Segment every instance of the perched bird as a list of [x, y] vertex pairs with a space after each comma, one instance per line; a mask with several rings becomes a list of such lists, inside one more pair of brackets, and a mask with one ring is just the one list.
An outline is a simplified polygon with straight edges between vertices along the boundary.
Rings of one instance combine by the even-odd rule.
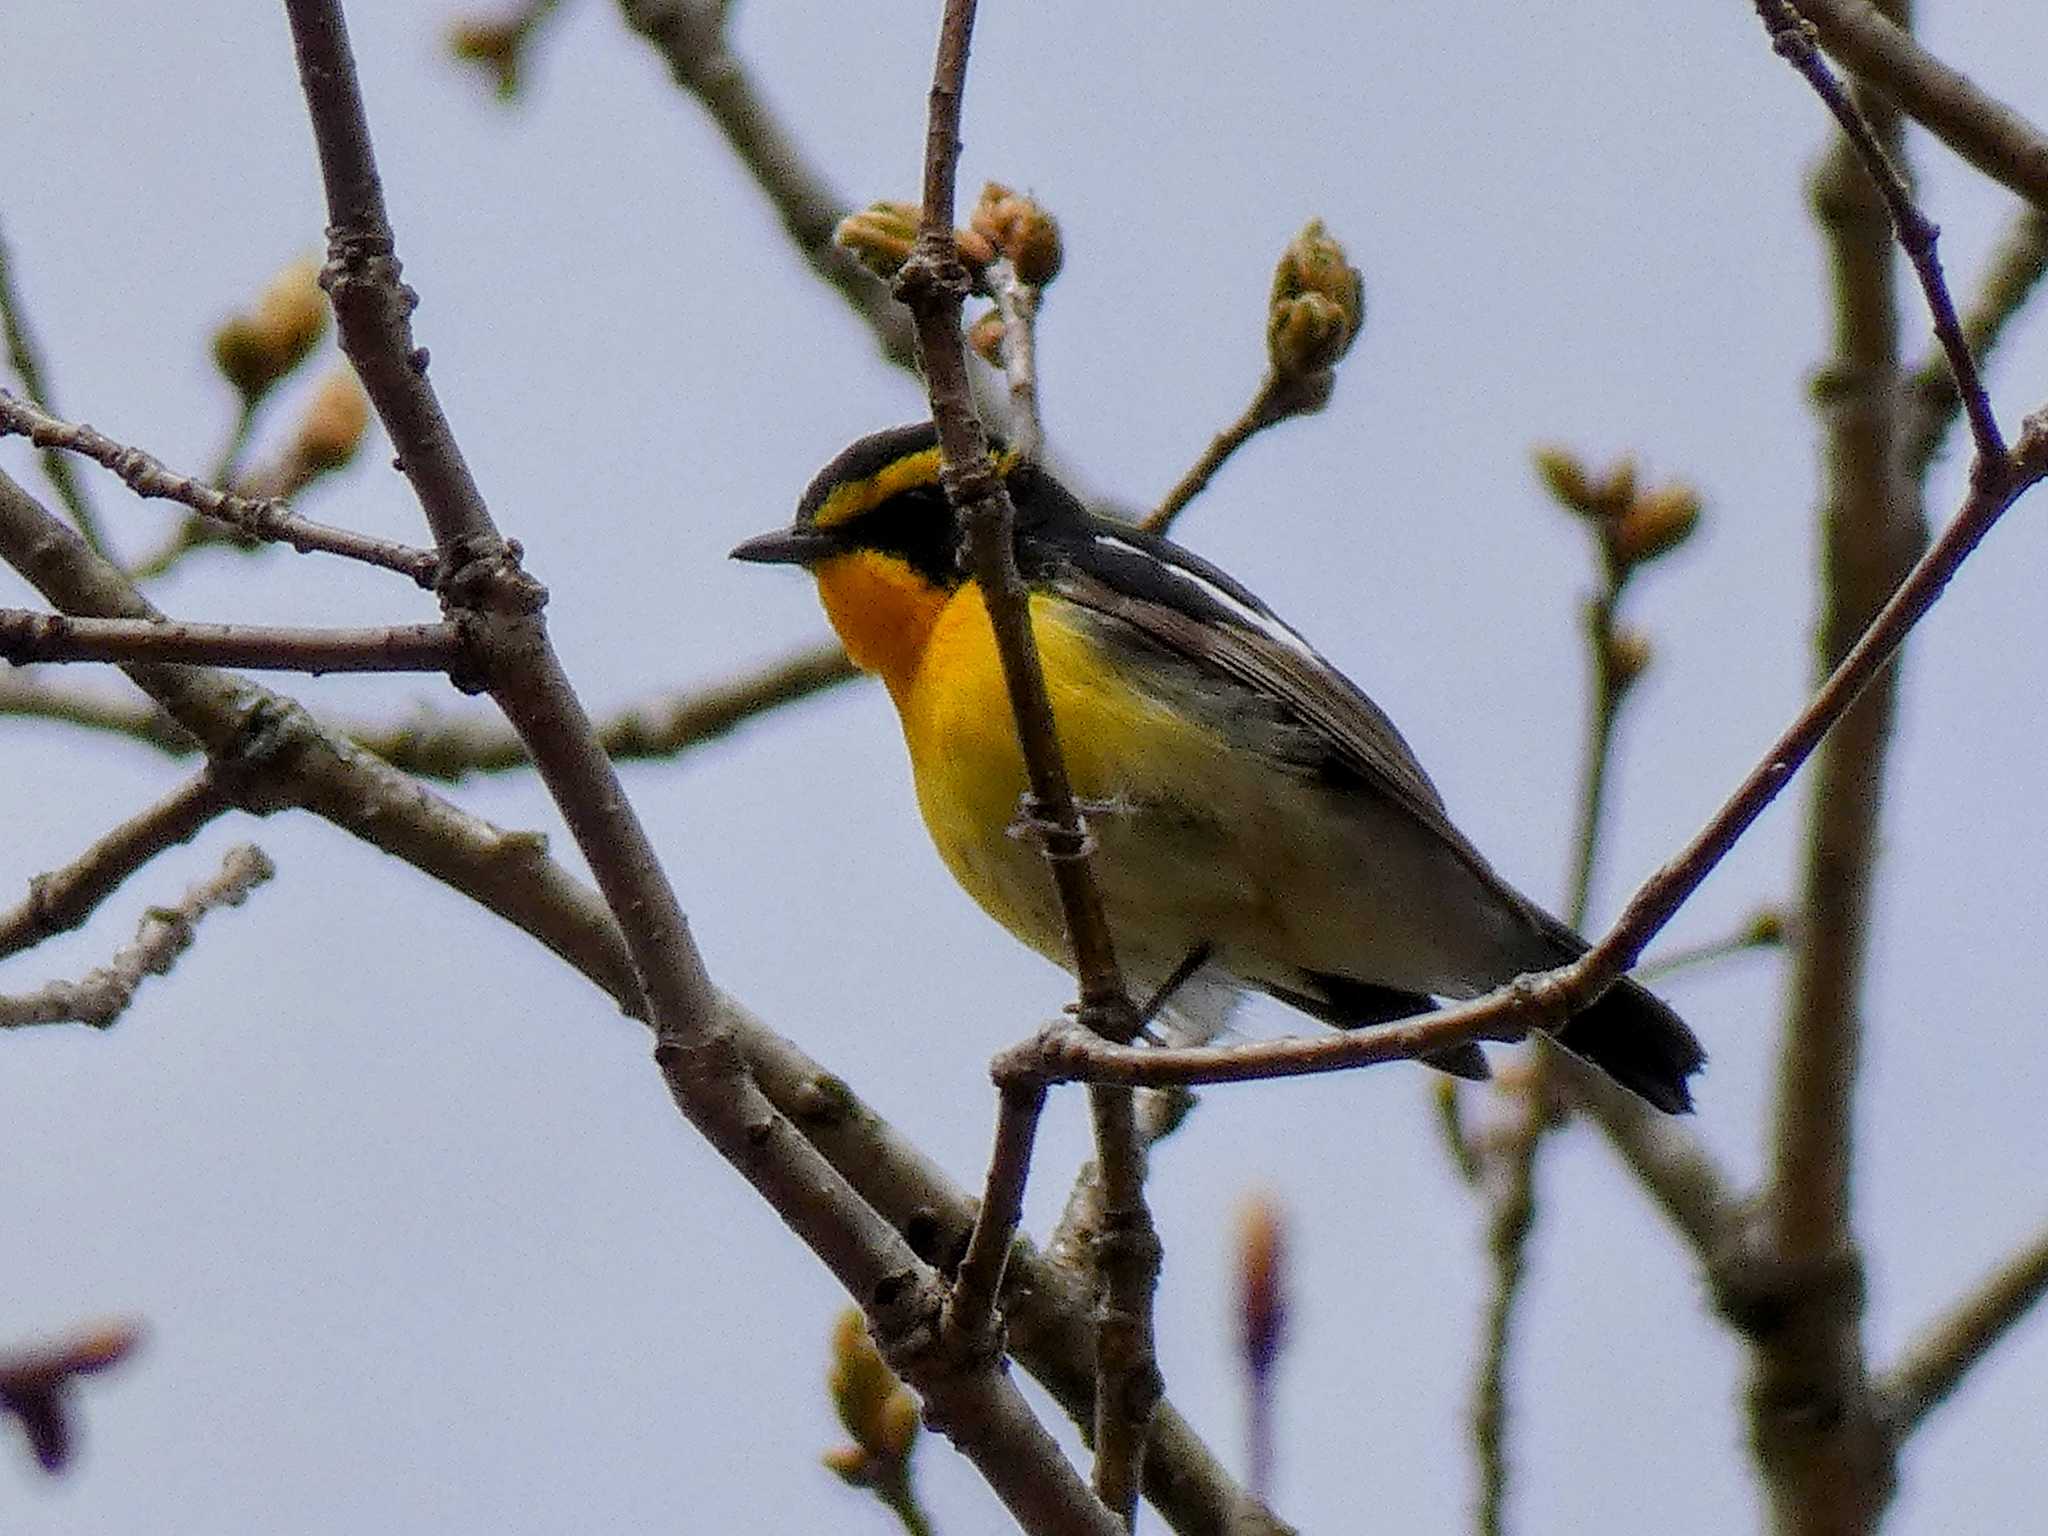
[[[1367, 697], [1234, 578], [1172, 543], [1092, 513], [1041, 467], [1001, 450], [994, 459], [1015, 505], [1015, 547], [1064, 755], [1099, 848], [1094, 865], [1125, 974], [1140, 998], [1201, 961], [1176, 998], [1211, 1032], [1246, 989], [1259, 990], [1343, 1028], [1392, 1021], [1576, 958], [1586, 942], [1502, 880], [1450, 821], [1438, 793], [1393, 724]], [[967, 893], [1022, 941], [1062, 965], [1071, 962], [1055, 891], [1035, 843], [1012, 834], [1027, 780], [984, 596], [963, 563], [961, 529], [941, 486], [935, 433], [928, 422], [867, 436], [826, 465], [802, 496], [792, 527], [741, 543], [734, 558], [807, 567], [851, 659], [884, 680], [901, 720], [924, 820], [940, 856]], [[1685, 1023], [1647, 990], [1624, 979], [1560, 1029], [1555, 1040], [1667, 1113], [1691, 1108], [1687, 1082], [1705, 1055]], [[1486, 1060], [1476, 1044], [1431, 1061], [1463, 1076], [1484, 1077]]]

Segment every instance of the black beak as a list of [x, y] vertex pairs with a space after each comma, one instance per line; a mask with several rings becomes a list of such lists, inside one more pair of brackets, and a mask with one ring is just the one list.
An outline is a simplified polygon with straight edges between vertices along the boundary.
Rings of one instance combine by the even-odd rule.
[[730, 552], [730, 557], [745, 562], [809, 566], [840, 550], [837, 541], [813, 529], [797, 527], [764, 534], [744, 541]]

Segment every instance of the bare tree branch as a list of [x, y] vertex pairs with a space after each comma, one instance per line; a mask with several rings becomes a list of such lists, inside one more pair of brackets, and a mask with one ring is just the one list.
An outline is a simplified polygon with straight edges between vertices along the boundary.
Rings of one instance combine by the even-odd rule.
[[421, 587], [432, 588], [436, 569], [435, 553], [301, 518], [276, 499], [243, 497], [173, 472], [151, 455], [113, 440], [87, 425], [68, 423], [0, 389], [0, 436], [21, 435], [45, 450], [61, 450], [89, 457], [115, 473], [140, 497], [173, 500], [250, 538], [288, 544], [300, 553], [331, 553], [404, 575]]
[[1649, 981], [1752, 951], [1777, 948], [1787, 943], [1790, 925], [1783, 911], [1774, 905], [1759, 908], [1737, 928], [1721, 936], [1691, 945], [1662, 951], [1648, 957], [1635, 973], [1639, 980]]
[[1202, 493], [1222, 466], [1257, 434], [1292, 417], [1299, 412], [1289, 408], [1290, 385], [1270, 370], [1241, 414], [1213, 438], [1207, 447], [1152, 511], [1139, 521], [1138, 526], [1149, 533], [1167, 534], [1189, 504]]
[[1903, 1441], [1956, 1390], [1967, 1373], [2048, 1293], [2048, 1228], [2044, 1228], [1913, 1341], [1894, 1367], [1873, 1387], [1881, 1405], [1880, 1414], [1895, 1441]]
[[[765, 1026], [727, 995], [721, 1005], [764, 1091], [893, 1224], [910, 1234], [921, 1253], [959, 1252], [975, 1220], [975, 1205], [935, 1164], [856, 1097], [850, 1086]], [[1009, 1350], [1086, 1432], [1092, 1422], [1095, 1387], [1092, 1302], [1089, 1278], [1045, 1256], [1020, 1236], [1011, 1246], [1002, 1306]], [[1181, 1536], [1291, 1536], [1291, 1530], [1240, 1489], [1174, 1408], [1162, 1401], [1152, 1420], [1144, 1471], [1147, 1498]]]
[[104, 835], [68, 866], [31, 878], [28, 898], [14, 908], [0, 913], [0, 959], [21, 952], [56, 934], [79, 927], [128, 878], [158, 854], [190, 840], [197, 832], [232, 806], [211, 768], [201, 771], [158, 802]]
[[1528, 1240], [1537, 1218], [1536, 1169], [1539, 1153], [1555, 1120], [1554, 1100], [1541, 1056], [1518, 1079], [1494, 1094], [1500, 1117], [1478, 1149], [1479, 1186], [1486, 1194], [1488, 1255], [1492, 1273], [1484, 1313], [1471, 1411], [1473, 1441], [1480, 1478], [1475, 1524], [1480, 1536], [1501, 1536], [1506, 1529], [1508, 1389], [1515, 1317], [1527, 1260]]
[[914, 366], [910, 326], [884, 283], [833, 242], [833, 231], [852, 205], [824, 180], [770, 106], [743, 62], [732, 51], [726, 36], [731, 0], [619, 0], [624, 19], [662, 54], [677, 84], [698, 100], [776, 211], [793, 245], [817, 275], [830, 284], [868, 325], [889, 361], [908, 370]]
[[141, 1328], [132, 1322], [116, 1321], [81, 1330], [55, 1343], [0, 1353], [0, 1414], [15, 1418], [22, 1428], [40, 1465], [46, 1472], [57, 1473], [68, 1463], [75, 1441], [73, 1387], [80, 1378], [110, 1369], [129, 1356], [141, 1340]]
[[[543, 837], [504, 831], [465, 812], [346, 740], [323, 731], [298, 702], [231, 674], [198, 667], [131, 664], [126, 673], [161, 709], [170, 731], [197, 743], [219, 769], [241, 808], [260, 815], [299, 806], [414, 866], [512, 922], [593, 979], [637, 1017], [639, 992], [616, 927], [596, 895], [547, 856]], [[92, 552], [4, 473], [0, 473], [0, 555], [31, 582], [54, 607], [89, 616], [159, 618], [122, 572]]]
[[0, 608], [0, 659], [16, 664], [94, 662], [206, 665], [323, 673], [336, 672], [459, 671], [466, 659], [465, 633], [454, 623], [443, 623], [343, 629], [315, 629], [284, 626], [191, 623], [165, 620], [81, 618]]
[[[989, 458], [987, 438], [976, 413], [961, 338], [962, 303], [970, 283], [952, 234], [961, 109], [975, 0], [946, 0], [929, 100], [919, 232], [914, 253], [898, 278], [897, 291], [910, 309], [940, 448], [944, 490], [964, 522], [975, 579], [992, 624], [1032, 794], [1027, 819], [1041, 840], [1066, 921], [1079, 983], [1081, 1020], [1110, 1040], [1129, 1040], [1139, 1027], [1119, 969], [1102, 898], [1089, 865], [1089, 844], [1059, 743], [1012, 539], [1014, 507]], [[1094, 1490], [1120, 1527], [1131, 1528], [1141, 1485], [1146, 1426], [1161, 1389], [1152, 1346], [1151, 1308], [1160, 1248], [1143, 1195], [1144, 1159], [1129, 1093], [1098, 1087], [1091, 1095], [1105, 1214], [1096, 1253], [1099, 1294]]]
[[78, 982], [52, 982], [30, 994], [0, 997], [0, 1028], [76, 1022], [103, 1029], [110, 1027], [130, 1005], [144, 978], [166, 974], [194, 941], [200, 919], [219, 907], [240, 905], [255, 886], [269, 879], [276, 871], [267, 856], [252, 844], [231, 848], [217, 874], [190, 887], [183, 900], [174, 907], [153, 907], [145, 914], [134, 942], [118, 952], [106, 968], [95, 970]]
[[330, 215], [327, 285], [344, 348], [371, 397], [432, 529], [444, 562], [443, 601], [461, 612], [492, 695], [518, 730], [618, 920], [657, 1033], [656, 1057], [679, 1108], [862, 1304], [890, 1363], [924, 1397], [930, 1415], [968, 1456], [1020, 1523], [1037, 1532], [1114, 1530], [994, 1360], [953, 1356], [939, 1346], [942, 1285], [888, 1226], [801, 1137], [773, 1134], [781, 1118], [760, 1094], [716, 1009], [710, 983], [671, 886], [549, 643], [538, 612], [545, 594], [517, 568], [517, 551], [502, 540], [460, 454], [410, 335], [413, 294], [402, 285], [346, 34], [337, 0], [287, 0], [303, 88], [320, 156]]
[[[860, 676], [837, 641], [828, 641], [722, 682], [652, 696], [597, 721], [599, 740], [613, 761], [672, 758], [724, 735], [757, 716]], [[398, 722], [323, 721], [323, 729], [342, 735], [393, 765], [429, 779], [460, 780], [472, 773], [497, 773], [528, 768], [532, 763], [516, 733], [499, 717], [421, 710]], [[47, 683], [32, 673], [0, 671], [0, 716], [48, 719], [129, 737], [178, 758], [200, 751], [198, 743], [155, 705]]]
[[[2029, 205], [2020, 209], [1991, 254], [1974, 300], [1961, 319], [1961, 332], [1970, 351], [1980, 360], [1987, 358], [2048, 270], [2048, 213]], [[1912, 372], [1908, 386], [1902, 472], [1914, 483], [1922, 482], [1947, 432], [1961, 413], [1961, 398], [1946, 354], [1939, 347]]]
[[[54, 411], [55, 407], [38, 348], [16, 289], [11, 260], [4, 234], [0, 234], [0, 335], [4, 335], [9, 365], [29, 398]], [[104, 553], [106, 548], [92, 501], [69, 460], [54, 448], [45, 448], [41, 455], [43, 470], [82, 536], [96, 552]]]
[[1797, 0], [1797, 9], [1814, 28], [1823, 47], [1982, 173], [2048, 212], [2048, 135], [2007, 105], [1989, 96], [1961, 73], [1933, 55], [1867, 0]]
[[[608, 994], [630, 1016], [645, 1019], [645, 1009], [620, 930], [598, 894], [548, 856], [544, 837], [501, 830], [454, 806], [343, 738], [324, 732], [297, 702], [238, 678], [197, 668], [133, 667], [129, 676], [160, 703], [171, 730], [189, 733], [221, 764], [242, 808], [261, 814], [298, 806], [413, 866], [529, 934]], [[940, 1172], [855, 1098], [848, 1087], [722, 996], [719, 1005], [774, 1104], [922, 1254], [958, 1251], [933, 1223], [964, 1241], [972, 1220], [972, 1205]], [[1094, 1369], [1091, 1303], [1068, 1276], [1018, 1244], [1004, 1307], [1010, 1348], [1079, 1423], [1092, 1423]], [[89, 612], [146, 616], [153, 611], [119, 570], [98, 557], [5, 475], [0, 473], [0, 556], [23, 572], [54, 605]], [[1164, 1406], [1155, 1417], [1146, 1466], [1148, 1496], [1183, 1536], [1287, 1536], [1287, 1529], [1246, 1497], [1184, 1421]]]
[[[760, 715], [859, 677], [838, 641], [826, 641], [721, 682], [655, 695], [602, 718], [594, 724], [602, 747], [614, 761], [667, 759], [720, 737]], [[429, 778], [458, 780], [472, 773], [496, 773], [530, 767], [531, 761], [517, 735], [499, 720], [426, 713], [398, 724], [340, 723], [333, 726], [392, 764]], [[5, 691], [0, 689], [0, 711], [6, 708]]]
[[[1047, 1094], [1042, 1087], [1026, 1086], [1000, 1091], [997, 1125], [983, 1197], [947, 1305], [946, 1325], [962, 1338], [987, 1338], [997, 1326], [996, 1313], [1011, 1249], [1019, 1225], [1038, 1124]], [[990, 1339], [989, 1347], [1001, 1347]]]
[[1562, 1051], [1549, 1051], [1556, 1073], [1574, 1108], [1601, 1130], [1657, 1206], [1698, 1257], [1710, 1264], [1737, 1229], [1744, 1210], [1734, 1183], [1686, 1124], [1656, 1111], [1598, 1069]]

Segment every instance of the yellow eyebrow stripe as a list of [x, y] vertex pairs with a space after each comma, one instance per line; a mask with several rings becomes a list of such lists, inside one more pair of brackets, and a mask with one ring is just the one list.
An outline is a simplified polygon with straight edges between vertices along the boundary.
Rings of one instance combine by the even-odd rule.
[[[842, 525], [906, 491], [939, 483], [940, 451], [936, 446], [896, 459], [871, 476], [835, 486], [819, 506], [810, 523], [815, 528], [826, 528]], [[993, 456], [998, 475], [1007, 475], [1021, 457], [1014, 449], [1006, 449]]]
[[826, 528], [843, 524], [897, 495], [920, 485], [937, 483], [940, 461], [939, 448], [933, 447], [893, 461], [872, 476], [833, 487], [813, 517], [813, 527]]

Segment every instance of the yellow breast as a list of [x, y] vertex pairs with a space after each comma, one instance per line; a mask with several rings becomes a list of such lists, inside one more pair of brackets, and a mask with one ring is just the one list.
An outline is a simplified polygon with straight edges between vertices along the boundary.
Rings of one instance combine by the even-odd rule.
[[[919, 804], [933, 843], [955, 878], [1000, 923], [1051, 959], [1066, 960], [1063, 927], [1050, 879], [1035, 846], [1011, 834], [1028, 781], [990, 620], [979, 589], [970, 582], [947, 594], [922, 582], [897, 560], [865, 553], [832, 561], [816, 570], [826, 610], [857, 663], [882, 675], [896, 705], [913, 766]], [[1110, 660], [1059, 598], [1034, 593], [1030, 608], [1058, 733], [1076, 796], [1097, 806], [1158, 802], [1184, 792], [1191, 772], [1228, 750], [1216, 733], [1181, 717], [1120, 680]], [[1109, 842], [1121, 841], [1130, 824], [1112, 810], [1091, 816], [1092, 826]], [[1161, 870], [1130, 868], [1132, 878], [1156, 879]]]

